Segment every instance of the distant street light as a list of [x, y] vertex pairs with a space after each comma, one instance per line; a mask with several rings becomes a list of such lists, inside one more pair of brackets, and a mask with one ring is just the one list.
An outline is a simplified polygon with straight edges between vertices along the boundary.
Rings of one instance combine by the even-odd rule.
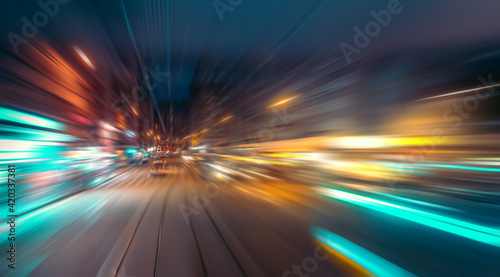
[[222, 123], [232, 118], [234, 116], [230, 115], [226, 117], [221, 120], [220, 119], [220, 123]]
[[299, 97], [299, 95], [295, 95], [295, 96], [290, 97], [283, 100], [281, 100], [267, 107], [270, 108], [271, 108], [285, 104]]
[[132, 107], [132, 111], [133, 111], [135, 115], [139, 115], [137, 111], [134, 107]]
[[73, 46], [76, 51], [87, 65], [94, 70], [96, 70], [95, 66], [93, 65], [87, 56], [83, 52], [79, 47], [75, 46]]

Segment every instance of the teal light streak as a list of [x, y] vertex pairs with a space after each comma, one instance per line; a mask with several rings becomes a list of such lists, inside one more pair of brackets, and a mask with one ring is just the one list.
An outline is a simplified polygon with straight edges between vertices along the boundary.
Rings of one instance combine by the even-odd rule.
[[391, 276], [398, 277], [415, 276], [415, 275], [382, 258], [350, 241], [340, 236], [320, 227], [311, 227], [310, 232], [313, 237], [323, 243], [350, 259], [372, 273], [378, 276], [391, 277]]
[[7, 132], [1, 136], [4, 138], [12, 138], [14, 139], [19, 138], [23, 140], [42, 141], [51, 141], [68, 142], [75, 141], [76, 137], [49, 131], [44, 131], [26, 128], [21, 127], [13, 126], [0, 125], [0, 132]]
[[379, 162], [378, 164], [381, 164], [385, 165], [389, 168], [400, 170], [409, 171], [428, 171], [430, 170], [426, 167], [441, 168], [453, 169], [464, 170], [481, 171], [494, 172], [500, 172], [500, 168], [477, 167], [473, 166], [448, 165], [444, 164], [422, 164], [412, 165], [406, 164], [406, 165], [394, 163]]
[[492, 172], [500, 172], [500, 168], [493, 168], [479, 167], [465, 166], [451, 165], [433, 164], [429, 166], [440, 168], [456, 169], [463, 170], [481, 171]]
[[125, 153], [129, 154], [133, 154], [137, 152], [137, 148], [127, 148], [125, 151]]
[[440, 215], [418, 210], [387, 202], [339, 190], [322, 187], [318, 189], [320, 193], [326, 196], [360, 206], [384, 213], [421, 224], [430, 227], [470, 239], [498, 247], [500, 247], [500, 230]]
[[402, 201], [419, 205], [428, 206], [430, 207], [443, 209], [450, 210], [456, 210], [451, 208], [443, 206], [425, 202], [408, 198], [398, 196], [380, 192], [373, 191], [372, 193], [395, 199]]
[[7, 121], [34, 126], [50, 129], [63, 131], [67, 129], [65, 125], [52, 120], [22, 112], [2, 107], [0, 107], [0, 114], [2, 115], [1, 119]]

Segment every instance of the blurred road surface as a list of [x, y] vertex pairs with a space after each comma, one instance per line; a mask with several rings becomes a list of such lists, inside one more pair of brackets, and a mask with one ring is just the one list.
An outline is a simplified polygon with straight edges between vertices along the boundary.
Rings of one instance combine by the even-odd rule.
[[[263, 276], [337, 276], [360, 275], [360, 271], [311, 236], [311, 226], [319, 226], [350, 241], [412, 274], [423, 276], [500, 276], [500, 254], [499, 247], [482, 243], [360, 206], [322, 196], [314, 187], [300, 184], [292, 174], [279, 173], [265, 174], [250, 170], [238, 169], [245, 175], [225, 183], [205, 179], [201, 165], [175, 158], [166, 158], [158, 164], [132, 168], [100, 186], [66, 198], [17, 218], [17, 268], [11, 271], [5, 265], [1, 270], [1, 276]], [[1, 228], [2, 236], [7, 236], [8, 229], [5, 222]], [[6, 240], [2, 240], [2, 249], [7, 249]], [[329, 255], [327, 260], [318, 259]]]

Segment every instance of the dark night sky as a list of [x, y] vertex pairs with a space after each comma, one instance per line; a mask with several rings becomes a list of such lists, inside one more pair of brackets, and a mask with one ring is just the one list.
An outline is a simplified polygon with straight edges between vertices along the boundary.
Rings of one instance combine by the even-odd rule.
[[[231, 12], [224, 13], [224, 21], [220, 20], [210, 0], [187, 0], [177, 1], [157, 0], [139, 1], [121, 0], [103, 0], [95, 1], [71, 0], [67, 5], [61, 5], [60, 9], [36, 35], [35, 40], [42, 38], [52, 43], [56, 49], [70, 52], [72, 45], [79, 45], [95, 62], [97, 67], [102, 73], [122, 77], [126, 82], [130, 79], [126, 72], [136, 72], [139, 60], [143, 67], [158, 68], [165, 72], [171, 71], [170, 86], [168, 81], [162, 82], [154, 91], [159, 99], [168, 99], [168, 92], [170, 88], [173, 100], [178, 101], [186, 99], [196, 63], [201, 56], [210, 55], [216, 65], [218, 57], [224, 56], [234, 60], [258, 58], [268, 55], [279, 60], [287, 60], [320, 52], [326, 65], [341, 55], [339, 43], [344, 41], [352, 44], [355, 26], [363, 27], [372, 17], [369, 11], [385, 9], [389, 1], [323, 1], [315, 0], [253, 1], [245, 0]], [[497, 0], [469, 1], [413, 1], [405, 0], [400, 2], [404, 11], [392, 17], [391, 21], [358, 57], [365, 58], [384, 55], [407, 48], [422, 49], [438, 47], [443, 48], [463, 44], [471, 45], [495, 39], [500, 35]], [[37, 1], [9, 2], [2, 7], [0, 33], [4, 53], [13, 50], [6, 35], [10, 32], [21, 34], [22, 17], [32, 18], [33, 14], [41, 9]], [[345, 60], [335, 61], [342, 67], [346, 65]], [[128, 17], [128, 25], [124, 14]]]

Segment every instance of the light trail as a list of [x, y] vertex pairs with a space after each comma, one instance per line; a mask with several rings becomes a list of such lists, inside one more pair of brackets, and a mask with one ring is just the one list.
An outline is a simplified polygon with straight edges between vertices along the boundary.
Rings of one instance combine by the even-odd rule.
[[444, 97], [461, 94], [464, 93], [473, 92], [479, 90], [491, 88], [500, 86], [500, 84], [496, 84], [494, 85], [486, 86], [477, 88], [464, 90], [460, 91], [453, 92], [435, 96], [425, 98], [417, 100], [416, 101], [416, 102], [421, 101]]
[[23, 112], [18, 111], [1, 107], [0, 108], [0, 113], [2, 116], [2, 120], [33, 126], [37, 127], [41, 127], [54, 130], [65, 131], [66, 129], [65, 125], [55, 121], [42, 117]]
[[315, 188], [321, 194], [339, 200], [377, 211], [430, 227], [487, 244], [500, 247], [500, 230], [448, 217], [419, 210], [367, 197], [344, 191], [323, 187]]
[[74, 46], [74, 48], [83, 60], [88, 66], [94, 70], [96, 70], [95, 66], [94, 66], [90, 60], [80, 48], [76, 46]]
[[320, 227], [311, 227], [310, 233], [313, 237], [346, 257], [367, 270], [377, 276], [392, 277], [390, 276], [398, 277], [417, 276], [382, 258], [354, 243], [340, 236]]

